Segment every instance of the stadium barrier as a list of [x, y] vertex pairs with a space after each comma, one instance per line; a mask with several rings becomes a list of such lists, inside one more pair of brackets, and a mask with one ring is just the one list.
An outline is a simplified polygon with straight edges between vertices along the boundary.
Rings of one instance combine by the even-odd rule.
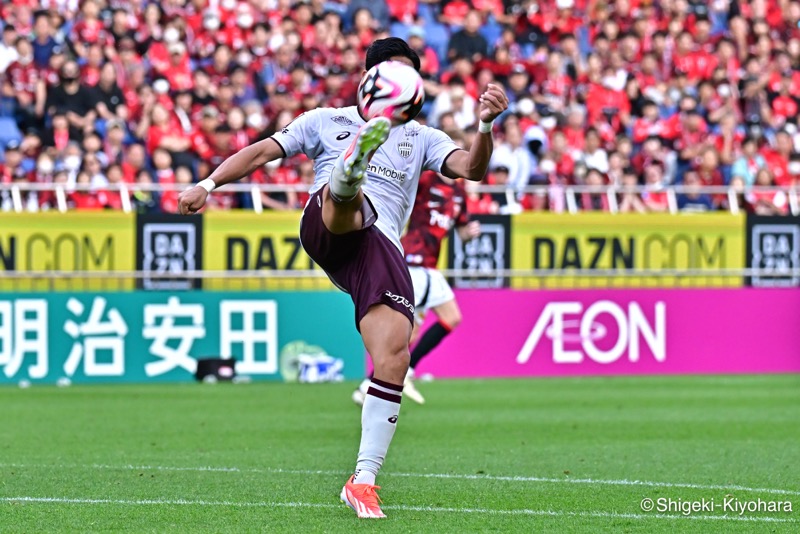
[[[98, 383], [192, 381], [198, 358], [235, 357], [237, 373], [257, 380], [296, 380], [305, 367], [334, 358], [335, 374], [342, 378], [361, 378], [364, 373], [363, 345], [353, 326], [353, 309], [348, 297], [341, 293], [323, 292], [228, 293], [224, 292], [140, 292], [22, 293], [0, 294], [0, 383], [60, 383], [66, 380], [76, 383]], [[320, 372], [309, 367], [310, 374]]]
[[[450, 271], [454, 287], [517, 288], [634, 287], [738, 287], [742, 285], [800, 285], [800, 278], [790, 273], [800, 267], [800, 217], [766, 217], [710, 213], [673, 216], [662, 214], [580, 214], [525, 213], [517, 215], [478, 216], [484, 230], [480, 238], [464, 244], [456, 236], [443, 247], [439, 267]], [[258, 214], [251, 211], [208, 212], [200, 216], [150, 215], [103, 212], [0, 213], [0, 291], [100, 290], [179, 290], [195, 288], [231, 291], [312, 290], [333, 290], [332, 284], [303, 251], [298, 234], [299, 212], [274, 212]]]
[[[635, 193], [639, 195], [656, 192], [666, 192], [667, 212], [671, 214], [679, 213], [678, 195], [685, 193], [702, 194], [726, 198], [729, 213], [740, 214], [740, 200], [743, 195], [765, 198], [777, 193], [781, 194], [788, 210], [793, 215], [800, 215], [800, 191], [796, 188], [773, 186], [751, 186], [744, 189], [726, 186], [699, 186], [667, 185], [655, 189], [649, 186], [608, 185], [598, 186], [574, 185], [531, 185], [515, 190], [502, 185], [473, 184], [474, 190], [479, 193], [497, 193], [504, 194], [510, 205], [508, 209], [514, 213], [522, 210], [516, 200], [518, 195], [527, 194], [548, 198], [559, 210], [574, 214], [581, 212], [579, 198], [584, 193], [604, 196], [610, 213], [619, 213], [619, 195]], [[19, 213], [27, 211], [28, 204], [24, 200], [23, 195], [29, 192], [52, 191], [56, 200], [55, 209], [62, 213], [68, 211], [68, 194], [74, 191], [96, 191], [97, 187], [87, 184], [13, 183], [3, 188], [10, 192], [13, 211]], [[261, 214], [264, 210], [261, 200], [262, 193], [308, 192], [311, 186], [307, 184], [259, 184], [234, 183], [225, 185], [224, 192], [250, 195], [254, 211]], [[127, 213], [133, 210], [130, 197], [135, 191], [180, 192], [194, 185], [174, 184], [121, 184], [108, 184], [104, 190], [121, 193], [121, 210]]]
[[[438, 267], [452, 271], [452, 283], [457, 287], [571, 288], [576, 287], [718, 287], [800, 285], [800, 279], [790, 271], [800, 268], [800, 217], [766, 217], [709, 213], [674, 216], [663, 214], [579, 214], [525, 213], [517, 215], [489, 215], [476, 217], [482, 222], [482, 236], [468, 243], [461, 243], [457, 235], [444, 246]], [[299, 212], [274, 212], [259, 214], [247, 211], [212, 212], [193, 217], [173, 215], [140, 215], [106, 211], [26, 214], [0, 213], [0, 291], [183, 289], [202, 288], [228, 291], [249, 290], [333, 290], [332, 284], [304, 252], [298, 234]]]
[[[744, 215], [729, 215], [717, 213], [687, 215], [680, 217], [664, 214], [621, 214], [583, 213], [575, 215], [544, 213], [523, 213], [515, 216], [476, 216], [482, 224], [482, 235], [468, 244], [461, 243], [456, 234], [449, 250], [448, 266], [484, 273], [482, 286], [487, 287], [531, 287], [533, 279], [527, 276], [507, 278], [492, 277], [491, 273], [510, 268], [520, 272], [538, 272], [533, 287], [561, 288], [565, 287], [698, 286], [741, 286], [742, 279], [712, 275], [745, 266], [744, 238], [745, 220]], [[635, 271], [663, 273], [667, 270], [700, 273], [697, 279], [683, 275], [679, 278], [664, 276], [654, 278], [630, 276]], [[610, 275], [582, 278], [572, 273], [607, 271]], [[470, 280], [454, 279], [455, 287], [474, 287]], [[540, 276], [544, 272], [552, 272], [554, 276]]]
[[456, 332], [437, 348], [435, 355], [424, 360], [417, 369], [418, 374], [431, 373], [438, 378], [634, 375], [770, 373], [800, 373], [800, 330], [796, 327], [800, 313], [800, 292], [795, 289], [744, 289], [585, 290], [575, 291], [455, 290], [464, 320]]

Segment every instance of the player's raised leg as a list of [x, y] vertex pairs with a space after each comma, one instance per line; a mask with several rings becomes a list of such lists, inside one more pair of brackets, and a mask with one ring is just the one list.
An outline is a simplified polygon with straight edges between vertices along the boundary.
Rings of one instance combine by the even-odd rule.
[[363, 219], [374, 215], [364, 211], [365, 203], [361, 187], [366, 179], [366, 172], [371, 158], [388, 137], [391, 127], [391, 121], [383, 117], [375, 117], [361, 127], [350, 145], [336, 160], [325, 192], [323, 206], [323, 220], [327, 228], [336, 235], [359, 230], [367, 225]]
[[373, 360], [374, 372], [365, 396], [362, 412], [362, 433], [355, 473], [342, 489], [341, 498], [362, 518], [378, 518], [385, 517], [380, 508], [375, 479], [382, 465], [396, 429], [403, 389], [403, 381], [406, 375], [410, 358], [408, 343], [411, 332], [411, 324], [406, 316], [386, 305], [380, 304], [371, 307], [360, 323], [360, 327], [364, 343]]

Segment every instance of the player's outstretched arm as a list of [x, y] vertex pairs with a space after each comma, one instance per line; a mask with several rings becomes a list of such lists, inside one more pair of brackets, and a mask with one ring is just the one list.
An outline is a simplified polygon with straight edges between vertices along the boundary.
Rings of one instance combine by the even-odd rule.
[[486, 91], [479, 98], [479, 117], [481, 122], [478, 133], [469, 151], [461, 150], [455, 152], [448, 157], [443, 166], [442, 174], [451, 178], [464, 178], [474, 181], [481, 181], [486, 174], [493, 150], [493, 144], [491, 128], [491, 123], [503, 112], [508, 108], [508, 99], [502, 87], [495, 84], [489, 84]]
[[204, 205], [211, 189], [240, 179], [250, 174], [260, 167], [269, 162], [284, 156], [283, 150], [277, 142], [271, 138], [266, 138], [243, 149], [225, 160], [208, 178], [211, 182], [204, 181], [192, 188], [181, 193], [179, 197], [179, 212], [184, 215], [197, 213]]

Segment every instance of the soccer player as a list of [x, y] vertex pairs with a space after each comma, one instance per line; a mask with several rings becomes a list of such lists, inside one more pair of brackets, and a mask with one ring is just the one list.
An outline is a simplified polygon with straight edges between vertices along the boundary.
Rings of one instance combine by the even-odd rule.
[[[414, 206], [407, 231], [401, 240], [413, 285], [415, 301], [415, 323], [411, 341], [412, 346], [418, 337], [419, 341], [411, 352], [409, 369], [405, 378], [403, 395], [420, 404], [424, 404], [425, 400], [413, 383], [414, 371], [421, 360], [428, 354], [450, 333], [461, 323], [461, 313], [452, 290], [442, 273], [436, 270], [442, 240], [454, 225], [462, 241], [468, 241], [480, 235], [480, 224], [476, 221], [470, 221], [466, 206], [466, 193], [463, 183], [432, 172], [426, 172], [421, 176]], [[352, 394], [353, 401], [362, 406], [371, 380], [366, 378]], [[419, 338], [419, 331], [429, 310], [435, 313], [438, 320]]]
[[[362, 433], [355, 471], [342, 489], [341, 499], [362, 518], [384, 518], [374, 483], [396, 429], [405, 376], [410, 360], [409, 343], [414, 317], [412, 282], [401, 251], [400, 234], [410, 215], [421, 171], [432, 170], [453, 178], [481, 179], [487, 170], [493, 147], [490, 123], [508, 107], [508, 99], [500, 87], [490, 84], [479, 98], [480, 132], [468, 151], [459, 148], [445, 133], [413, 122], [392, 128], [391, 120], [380, 116], [365, 122], [355, 107], [320, 108], [304, 113], [281, 131], [230, 156], [205, 180], [181, 194], [179, 208], [182, 214], [198, 213], [213, 189], [248, 175], [270, 161], [303, 153], [315, 161], [315, 182], [300, 222], [300, 238], [307, 253], [354, 302], [356, 326], [373, 361], [374, 373], [362, 410]], [[366, 69], [388, 60], [401, 61], [420, 70], [420, 59], [402, 39], [389, 38], [376, 41], [366, 51]]]

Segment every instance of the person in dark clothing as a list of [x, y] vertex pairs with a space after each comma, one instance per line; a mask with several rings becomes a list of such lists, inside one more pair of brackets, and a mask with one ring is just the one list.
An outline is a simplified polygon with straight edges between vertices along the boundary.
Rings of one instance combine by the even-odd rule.
[[34, 23], [34, 37], [31, 42], [32, 42], [34, 61], [37, 66], [41, 69], [47, 67], [54, 50], [60, 44], [53, 38], [53, 29], [50, 21], [50, 17], [48, 11], [40, 11], [35, 14]]
[[98, 83], [92, 90], [94, 100], [96, 103], [96, 110], [100, 118], [107, 120], [112, 120], [122, 118], [127, 114], [120, 113], [125, 106], [125, 98], [123, 93], [117, 84], [117, 74], [115, 65], [109, 61], [101, 69]]
[[60, 83], [48, 90], [45, 108], [47, 115], [64, 114], [69, 124], [70, 138], [78, 140], [82, 139], [84, 131], [93, 129], [96, 116], [95, 105], [96, 101], [92, 94], [92, 89], [80, 83], [80, 71], [78, 65], [75, 61], [68, 61], [62, 67], [60, 73]]
[[448, 46], [448, 57], [451, 61], [459, 57], [468, 58], [475, 62], [479, 61], [488, 54], [488, 44], [486, 40], [478, 31], [482, 23], [482, 18], [479, 12], [472, 10], [465, 16], [463, 29], [453, 34], [450, 39]]
[[150, 190], [153, 183], [152, 175], [145, 169], [141, 169], [137, 175], [131, 199], [134, 212], [141, 214], [145, 214], [160, 213], [160, 195], [158, 191]]

